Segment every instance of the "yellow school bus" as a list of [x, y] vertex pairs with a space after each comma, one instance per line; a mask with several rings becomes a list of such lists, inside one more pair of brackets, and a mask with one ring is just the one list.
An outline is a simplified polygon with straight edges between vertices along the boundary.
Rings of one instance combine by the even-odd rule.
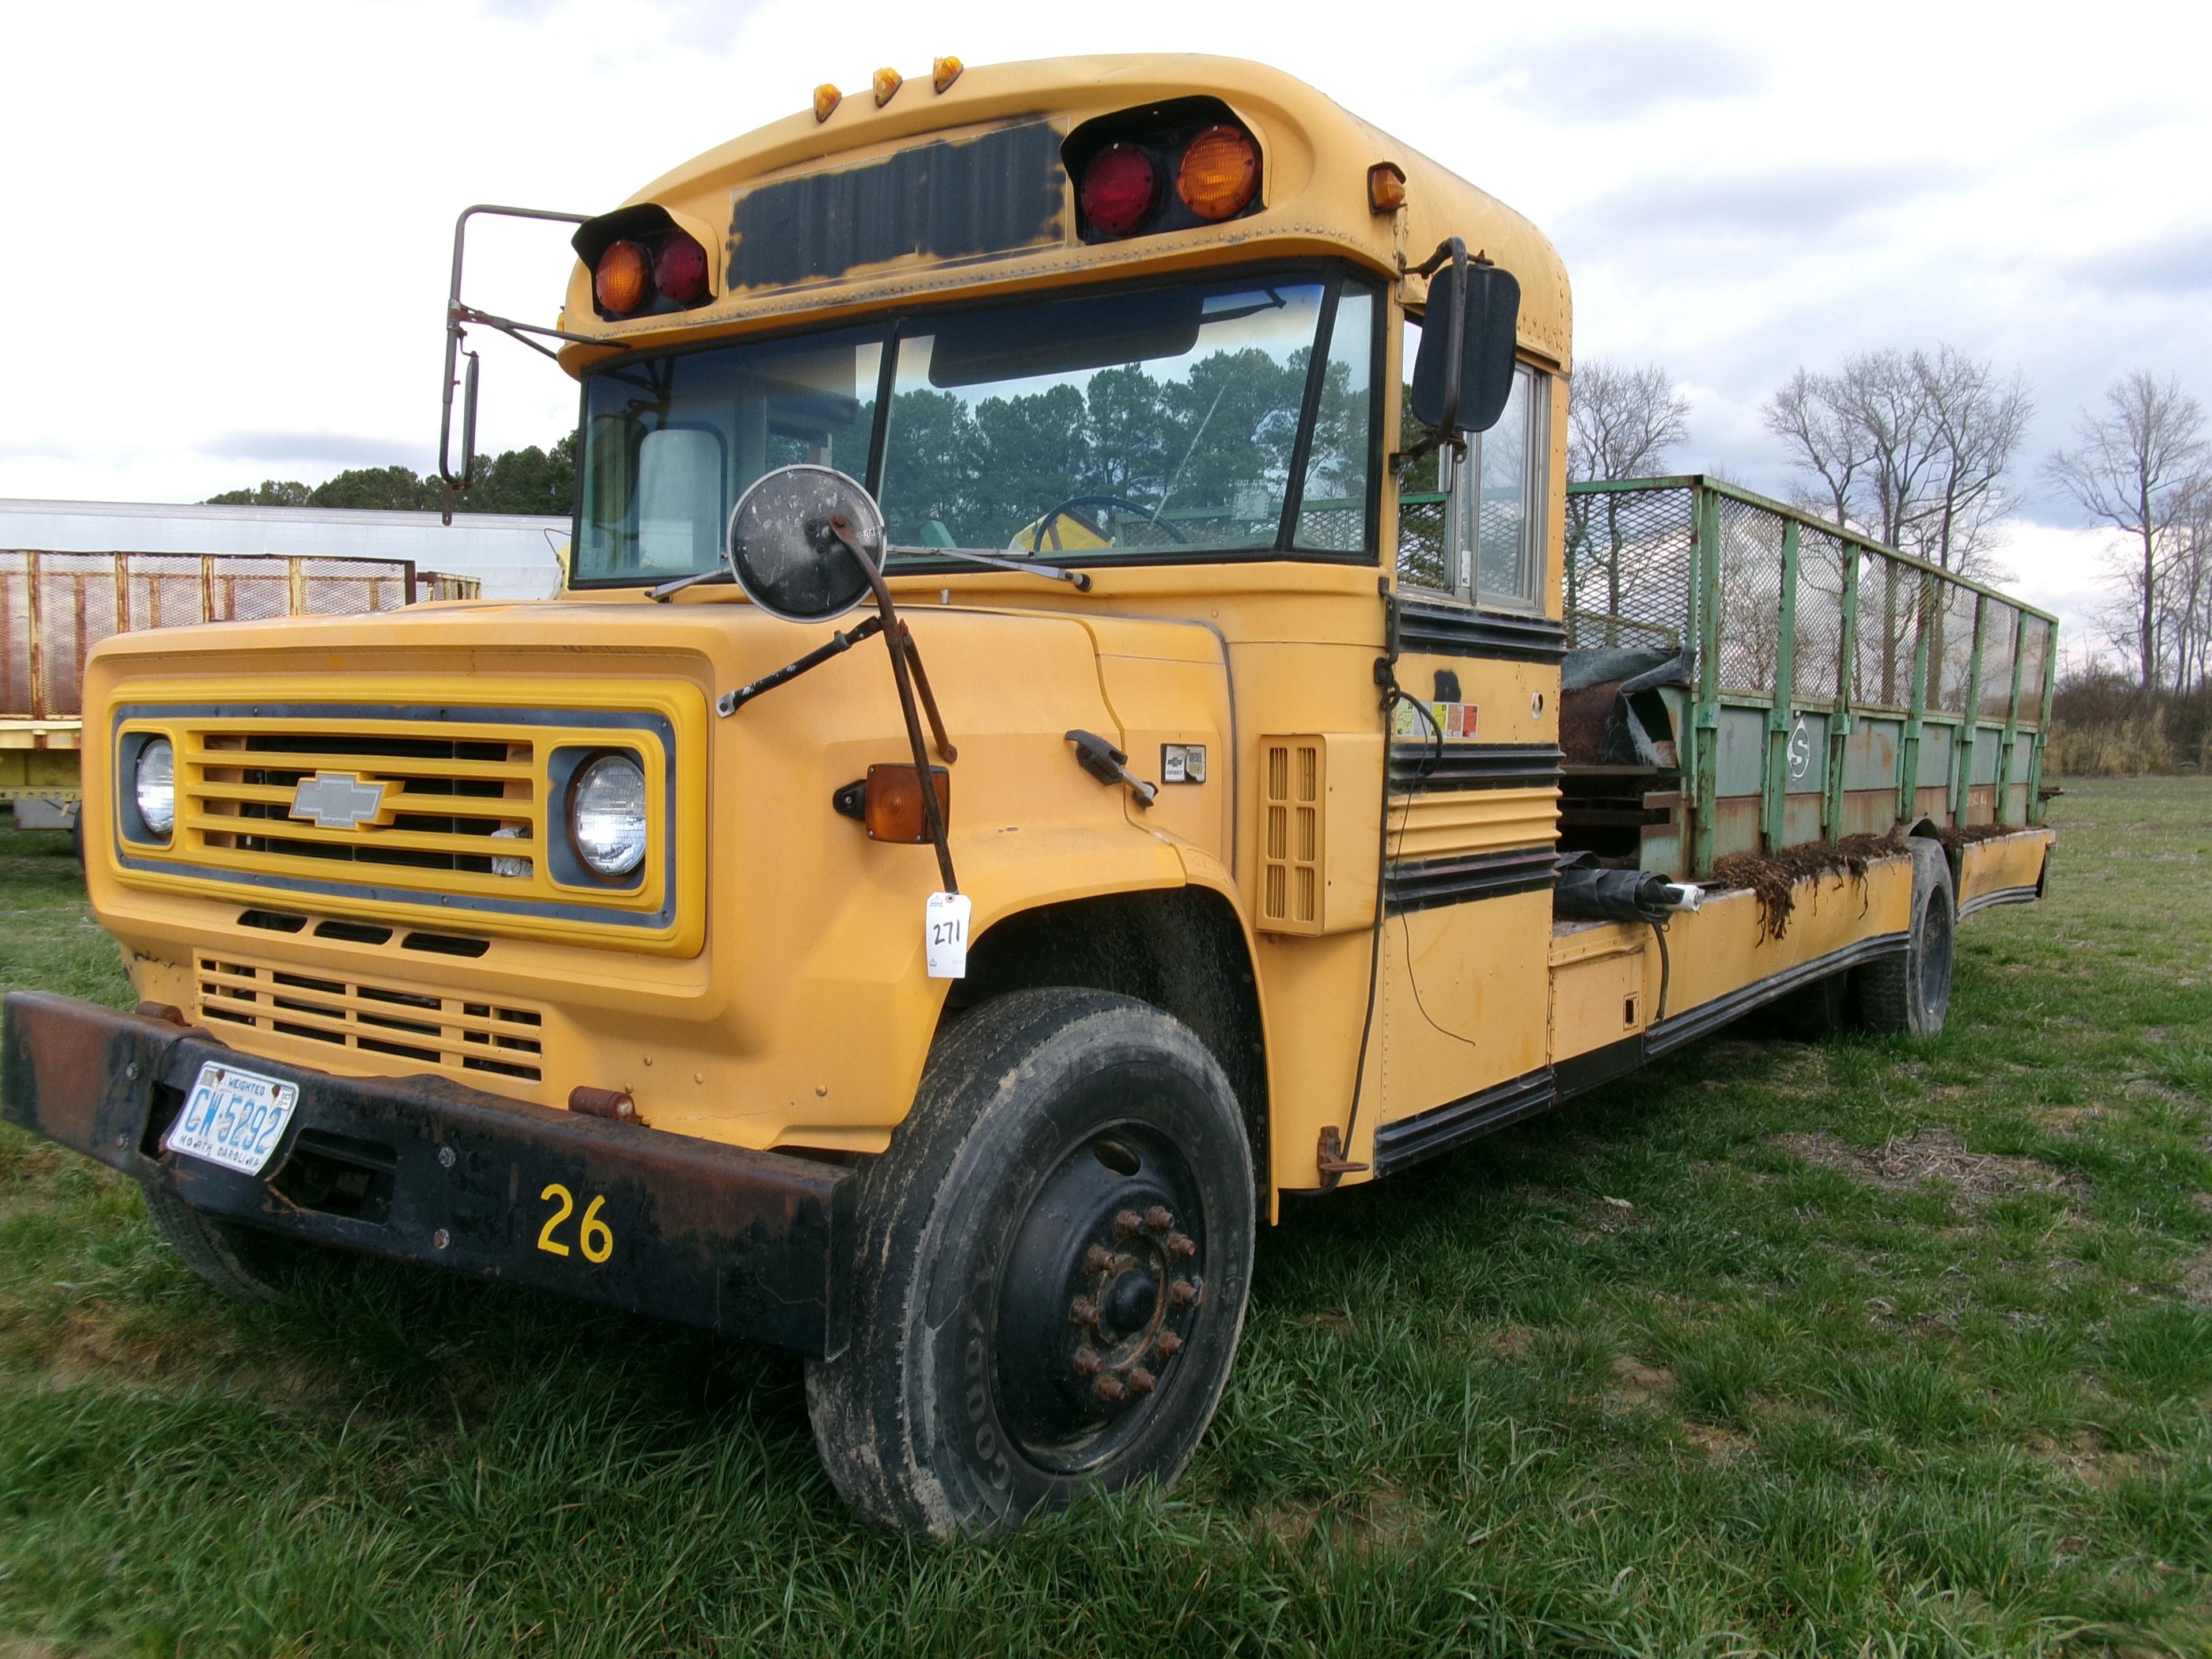
[[580, 383], [582, 477], [568, 584], [558, 599], [118, 635], [94, 653], [85, 684], [87, 880], [143, 1000], [127, 1015], [35, 993], [7, 1002], [8, 1115], [134, 1176], [184, 1259], [232, 1295], [276, 1294], [289, 1254], [327, 1245], [504, 1280], [798, 1350], [821, 1455], [839, 1492], [869, 1522], [940, 1534], [994, 1528], [1092, 1489], [1176, 1476], [1228, 1382], [1260, 1224], [1540, 1111], [1768, 1002], [1814, 1029], [1941, 1030], [1958, 919], [2042, 890], [2038, 769], [2056, 648], [2051, 618], [1777, 504], [1697, 477], [1568, 489], [1571, 297], [1559, 255], [1524, 217], [1287, 76], [1249, 63], [1180, 56], [1074, 59], [878, 76], [696, 158], [574, 228], [564, 302], [551, 328], [489, 316], [462, 301], [458, 232], [446, 400], [473, 453], [476, 329], [532, 339]]

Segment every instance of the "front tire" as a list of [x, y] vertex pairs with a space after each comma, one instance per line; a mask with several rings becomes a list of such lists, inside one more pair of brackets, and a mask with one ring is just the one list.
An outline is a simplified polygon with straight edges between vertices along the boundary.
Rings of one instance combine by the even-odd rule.
[[187, 1206], [164, 1188], [149, 1184], [143, 1188], [148, 1210], [163, 1239], [196, 1276], [228, 1299], [240, 1302], [280, 1302], [285, 1297], [284, 1281], [298, 1249], [286, 1240], [210, 1217]]
[[1954, 888], [1949, 866], [1940, 843], [1927, 838], [1913, 838], [1906, 843], [1913, 862], [1911, 922], [1905, 951], [1878, 960], [1858, 970], [1858, 1000], [1861, 1014], [1870, 1030], [1925, 1039], [1939, 1036], [1945, 1024], [1953, 977], [1956, 921]]
[[1237, 1100], [1218, 1062], [1187, 1026], [1147, 1004], [1098, 991], [1053, 988], [1018, 992], [985, 1003], [939, 1037], [912, 1113], [860, 1177], [849, 1346], [836, 1359], [808, 1362], [808, 1406], [821, 1460], [841, 1496], [872, 1523], [941, 1536], [994, 1531], [1091, 1491], [1173, 1481], [1186, 1466], [1219, 1401], [1237, 1346], [1249, 1289], [1256, 1206], [1249, 1147]]

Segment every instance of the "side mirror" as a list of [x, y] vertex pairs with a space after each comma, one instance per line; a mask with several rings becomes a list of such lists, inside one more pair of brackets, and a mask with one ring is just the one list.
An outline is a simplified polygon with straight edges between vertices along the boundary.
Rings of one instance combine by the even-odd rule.
[[854, 608], [872, 590], [870, 574], [846, 543], [848, 538], [878, 562], [884, 554], [886, 531], [879, 508], [863, 485], [836, 469], [817, 465], [795, 464], [769, 471], [745, 490], [731, 513], [723, 554], [734, 580], [757, 606], [782, 620], [805, 623], [830, 622]]
[[1499, 266], [1467, 264], [1463, 248], [1454, 240], [1451, 259], [1431, 277], [1421, 340], [1412, 380], [1411, 407], [1417, 419], [1449, 440], [1455, 434], [1486, 432], [1498, 421], [1512, 391], [1520, 291], [1516, 278]]

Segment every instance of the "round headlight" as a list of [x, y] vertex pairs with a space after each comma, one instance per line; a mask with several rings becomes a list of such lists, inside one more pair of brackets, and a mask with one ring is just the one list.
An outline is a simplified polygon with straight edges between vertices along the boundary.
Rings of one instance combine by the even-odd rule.
[[166, 838], [173, 830], [175, 813], [174, 764], [173, 746], [167, 739], [157, 738], [145, 744], [137, 757], [134, 781], [135, 800], [140, 819], [149, 830]]
[[637, 762], [624, 755], [608, 755], [590, 763], [577, 777], [571, 793], [570, 829], [576, 852], [588, 867], [601, 877], [614, 878], [629, 874], [641, 866], [646, 851], [647, 823], [644, 776]]

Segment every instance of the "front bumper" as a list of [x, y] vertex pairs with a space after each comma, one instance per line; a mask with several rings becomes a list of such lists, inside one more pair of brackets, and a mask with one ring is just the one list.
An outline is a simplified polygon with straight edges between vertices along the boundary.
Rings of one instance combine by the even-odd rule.
[[[804, 1158], [738, 1148], [507, 1099], [437, 1078], [344, 1078], [235, 1052], [204, 1030], [41, 992], [6, 997], [0, 1116], [173, 1194], [200, 1212], [299, 1239], [486, 1277], [816, 1355], [836, 1355], [846, 1344], [845, 1263], [853, 1237], [851, 1171]], [[204, 1064], [213, 1060], [298, 1085], [299, 1103], [266, 1169], [251, 1176], [161, 1149], [161, 1141]], [[586, 1216], [605, 1231], [581, 1237]]]

